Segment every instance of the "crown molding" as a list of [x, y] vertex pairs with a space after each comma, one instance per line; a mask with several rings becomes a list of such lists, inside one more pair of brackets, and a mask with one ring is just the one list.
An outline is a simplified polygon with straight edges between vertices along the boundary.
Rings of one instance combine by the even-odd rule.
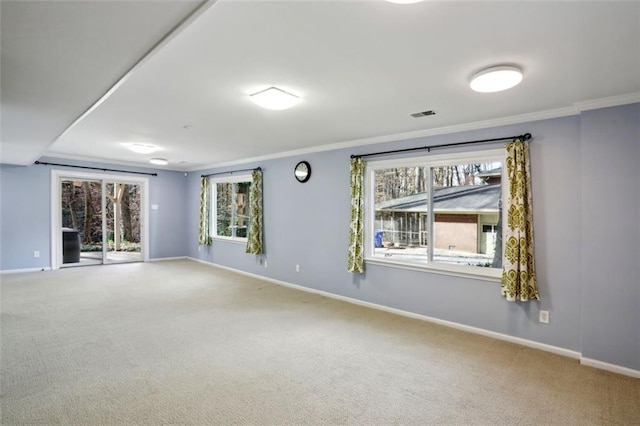
[[578, 115], [585, 111], [637, 103], [640, 103], [640, 92], [632, 92], [632, 93], [574, 103], [572, 106], [487, 120], [473, 122], [416, 131], [393, 134], [353, 140], [282, 152], [219, 163], [180, 167], [170, 164], [164, 168], [154, 168], [140, 163], [81, 156], [52, 152], [46, 152], [41, 156], [46, 157], [64, 158], [74, 160], [123, 165], [161, 170], [183, 172], [194, 172], [253, 163], [275, 159], [313, 154], [328, 151], [358, 147], [381, 143], [390, 142], [463, 132], [510, 125]]
[[628, 104], [639, 103], [640, 101], [640, 92], [634, 92], [632, 93], [592, 100], [574, 103], [579, 112], [624, 105]]
[[358, 147], [375, 144], [447, 134], [478, 130], [495, 127], [531, 122], [577, 115], [585, 111], [636, 103], [640, 103], [640, 92], [632, 92], [632, 93], [574, 103], [572, 106], [481, 121], [459, 124], [431, 129], [366, 138], [282, 152], [279, 153], [220, 163], [214, 163], [187, 169], [190, 172], [238, 165], [294, 156], [307, 155], [327, 151]]
[[579, 110], [574, 106], [568, 107], [487, 120], [441, 127], [437, 128], [379, 136], [317, 146], [313, 147], [287, 151], [279, 153], [220, 163], [214, 163], [201, 167], [187, 169], [191, 172], [231, 166], [288, 157], [297, 156], [342, 149], [358, 147], [381, 143], [412, 139], [447, 134], [455, 133], [530, 122], [575, 115], [579, 114]]
[[185, 169], [168, 166], [162, 168], [144, 163], [111, 159], [77, 155], [53, 152], [46, 152], [37, 160], [41, 160], [44, 158], [54, 158], [63, 159], [86, 162], [101, 164], [117, 165], [126, 166], [145, 169], [149, 169], [155, 171], [186, 172]]

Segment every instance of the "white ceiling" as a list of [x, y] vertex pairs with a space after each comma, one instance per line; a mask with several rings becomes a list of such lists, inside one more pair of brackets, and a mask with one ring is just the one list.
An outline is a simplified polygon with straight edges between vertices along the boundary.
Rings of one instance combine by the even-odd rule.
[[[29, 164], [39, 158], [55, 139], [119, 80], [139, 59], [180, 22], [199, 6], [203, 4], [203, 0], [185, 1], [148, 0], [142, 1], [104, 1], [86, 0], [70, 1], [0, 0], [0, 43], [1, 48], [0, 69], [1, 130], [0, 159], [2, 163]], [[90, 145], [92, 141], [84, 141], [84, 145]]]
[[[412, 5], [396, 5], [380, 1], [254, 1], [220, 0], [206, 4], [190, 21], [134, 68], [112, 94], [55, 140], [85, 110], [173, 26], [200, 3], [177, 1], [108, 2], [98, 1], [13, 3], [2, 0], [2, 162], [29, 163], [43, 155], [148, 165], [150, 156], [168, 158], [170, 170], [190, 170], [294, 151], [307, 152], [326, 145], [343, 146], [476, 127], [508, 117], [540, 117], [566, 113], [578, 103], [613, 97], [627, 101], [640, 101], [640, 2], [485, 2], [429, 1]], [[471, 74], [488, 66], [507, 63], [522, 66], [525, 80], [511, 91], [489, 94], [474, 93], [467, 87]], [[291, 110], [266, 111], [249, 102], [248, 94], [273, 85], [301, 96], [303, 101]], [[122, 143], [156, 144], [161, 150], [151, 155], [132, 154]], [[433, 109], [435, 116], [412, 119], [411, 113]]]

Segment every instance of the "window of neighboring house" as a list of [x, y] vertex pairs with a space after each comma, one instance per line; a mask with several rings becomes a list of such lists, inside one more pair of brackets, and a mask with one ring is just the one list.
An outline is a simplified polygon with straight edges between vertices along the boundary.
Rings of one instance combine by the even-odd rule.
[[249, 191], [252, 181], [251, 175], [244, 175], [242, 176], [229, 176], [217, 178], [213, 178], [211, 182], [212, 194], [212, 224], [211, 226], [213, 238], [218, 238], [242, 241], [246, 241], [250, 222], [249, 217]]
[[498, 277], [502, 263], [502, 186], [506, 184], [503, 163], [503, 150], [489, 150], [475, 153], [436, 155], [367, 162], [366, 176], [365, 259], [372, 262], [434, 269], [446, 272]]

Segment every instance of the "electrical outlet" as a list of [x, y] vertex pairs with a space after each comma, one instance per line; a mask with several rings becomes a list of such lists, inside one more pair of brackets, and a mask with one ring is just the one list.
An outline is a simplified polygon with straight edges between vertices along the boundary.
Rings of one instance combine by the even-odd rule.
[[548, 324], [549, 322], [549, 311], [542, 310], [540, 311], [539, 312], [539, 322], [542, 323]]
[[40, 256], [40, 252], [38, 251], [34, 251], [33, 253], [33, 257], [35, 258], [39, 258]]
[[267, 268], [268, 267], [268, 263], [267, 260], [264, 260], [264, 268]]
[[296, 272], [300, 272], [300, 267], [297, 263], [296, 266]]

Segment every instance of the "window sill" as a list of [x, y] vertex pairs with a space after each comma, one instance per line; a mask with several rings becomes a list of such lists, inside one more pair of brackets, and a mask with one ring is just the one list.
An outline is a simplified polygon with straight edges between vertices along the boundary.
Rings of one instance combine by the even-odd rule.
[[469, 271], [468, 268], [457, 268], [454, 266], [449, 266], [440, 264], [436, 265], [433, 264], [425, 265], [414, 264], [398, 262], [374, 258], [366, 258], [364, 263], [388, 267], [395, 268], [446, 275], [479, 280], [500, 283], [501, 281], [501, 271], [489, 268], [482, 268], [482, 271]]
[[211, 240], [217, 241], [228, 242], [238, 244], [247, 244], [247, 238], [229, 237], [216, 236], [211, 238], [213, 239]]

